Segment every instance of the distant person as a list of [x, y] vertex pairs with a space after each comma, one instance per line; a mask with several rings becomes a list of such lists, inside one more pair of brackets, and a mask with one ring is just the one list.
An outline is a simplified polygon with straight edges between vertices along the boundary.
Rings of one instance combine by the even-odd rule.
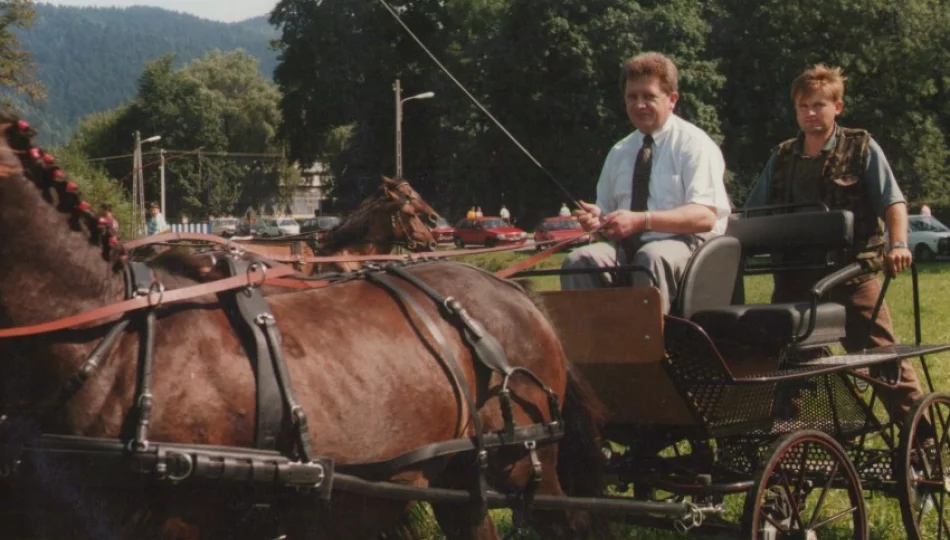
[[476, 218], [480, 218], [485, 216], [484, 215], [482, 209], [479, 207], [477, 207], [475, 213]]
[[119, 237], [119, 224], [117, 220], [113, 215], [111, 206], [108, 204], [103, 204], [101, 207], [101, 216], [100, 220], [108, 233], [112, 236]]
[[920, 215], [925, 216], [931, 216], [932, 214], [930, 207], [924, 201], [921, 206], [920, 211]]
[[500, 211], [499, 210], [499, 215], [505, 222], [510, 224], [511, 220], [510, 212], [509, 211], [505, 205], [502, 205]]
[[471, 220], [476, 218], [476, 211], [474, 206], [471, 206], [466, 215], [466, 218]]
[[567, 203], [562, 203], [562, 204], [559, 211], [559, 216], [562, 217], [567, 217], [571, 216], [571, 212], [569, 208], [566, 204]]
[[153, 235], [165, 232], [170, 228], [164, 218], [161, 212], [158, 204], [153, 202], [150, 206], [150, 217], [147, 222], [147, 235]]

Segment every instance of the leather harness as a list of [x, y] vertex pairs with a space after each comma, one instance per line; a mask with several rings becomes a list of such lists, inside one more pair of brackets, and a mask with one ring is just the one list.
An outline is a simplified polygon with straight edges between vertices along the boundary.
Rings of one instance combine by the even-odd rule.
[[[0, 330], [0, 338], [33, 335], [86, 325], [121, 315], [73, 377], [29, 413], [45, 415], [62, 406], [84, 386], [128, 326], [138, 319], [140, 332], [138, 379], [133, 407], [133, 434], [129, 441], [32, 433], [27, 440], [8, 436], [17, 420], [7, 415], [0, 419], [0, 479], [30, 466], [31, 458], [41, 454], [82, 460], [83, 465], [126, 470], [160, 482], [223, 481], [313, 490], [328, 498], [332, 487], [333, 460], [315, 455], [310, 442], [306, 415], [294, 396], [281, 349], [279, 329], [259, 289], [262, 283], [275, 284], [294, 269], [282, 265], [268, 269], [264, 262], [243, 260], [233, 253], [217, 262], [227, 268], [231, 276], [217, 281], [166, 291], [146, 264], [132, 262], [127, 265], [126, 300], [74, 316], [30, 326]], [[533, 464], [532, 482], [521, 497], [527, 509], [542, 474], [535, 447], [559, 440], [565, 433], [557, 395], [529, 370], [510, 365], [500, 343], [452, 297], [445, 297], [405, 270], [404, 264], [425, 264], [400, 258], [404, 265], [370, 266], [343, 279], [364, 279], [385, 289], [404, 306], [411, 320], [419, 321], [435, 344], [434, 349], [463, 402], [460, 407], [459, 438], [430, 444], [385, 461], [348, 465], [340, 468], [363, 477], [381, 479], [433, 458], [473, 453], [478, 472], [471, 493], [476, 506], [483, 512], [488, 509], [488, 449], [521, 445]], [[242, 340], [254, 369], [257, 383], [255, 449], [149, 442], [148, 433], [154, 399], [151, 389], [155, 307], [213, 293], [217, 296]], [[502, 376], [502, 383], [489, 393], [498, 396], [504, 420], [503, 431], [486, 434], [473, 396], [460, 365], [443, 332], [408, 289], [417, 289], [434, 302], [443, 318], [456, 328], [481, 366]], [[526, 426], [514, 425], [509, 384], [514, 375], [524, 376], [548, 395], [550, 421]], [[286, 413], [294, 430], [295, 453], [280, 452], [280, 436]], [[308, 280], [308, 288], [321, 287], [339, 279]], [[467, 409], [473, 434], [465, 438], [463, 415]], [[553, 253], [572, 238], [539, 254]]]

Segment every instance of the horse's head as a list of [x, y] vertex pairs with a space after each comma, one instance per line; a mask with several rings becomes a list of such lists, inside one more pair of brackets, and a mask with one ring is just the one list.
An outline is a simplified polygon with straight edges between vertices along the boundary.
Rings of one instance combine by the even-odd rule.
[[416, 191], [404, 178], [393, 179], [383, 175], [383, 182], [382, 189], [392, 194], [398, 194], [408, 199], [427, 226], [431, 228], [437, 227], [437, 223], [440, 216]]
[[428, 215], [420, 211], [412, 199], [398, 192], [383, 188], [385, 195], [389, 200], [383, 207], [389, 212], [389, 226], [394, 243], [402, 243], [411, 251], [434, 251], [437, 246], [437, 242], [430, 229], [424, 222], [422, 218], [428, 219]]

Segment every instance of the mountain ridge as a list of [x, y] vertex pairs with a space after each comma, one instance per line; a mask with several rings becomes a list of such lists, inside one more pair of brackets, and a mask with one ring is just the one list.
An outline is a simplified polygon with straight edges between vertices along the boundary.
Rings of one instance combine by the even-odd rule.
[[175, 54], [175, 65], [180, 66], [215, 49], [226, 51], [240, 49], [259, 60], [262, 75], [271, 78], [278, 57], [270, 47], [270, 42], [278, 37], [276, 30], [268, 24], [266, 15], [229, 23], [204, 19], [196, 16], [155, 7], [78, 7], [37, 4], [34, 26], [17, 32], [23, 48], [32, 54], [37, 70], [37, 77], [46, 87], [47, 99], [37, 105], [15, 100], [16, 104], [39, 130], [44, 144], [60, 144], [66, 141], [81, 119], [90, 114], [114, 109], [129, 101], [136, 94], [139, 76], [148, 62], [168, 53]]

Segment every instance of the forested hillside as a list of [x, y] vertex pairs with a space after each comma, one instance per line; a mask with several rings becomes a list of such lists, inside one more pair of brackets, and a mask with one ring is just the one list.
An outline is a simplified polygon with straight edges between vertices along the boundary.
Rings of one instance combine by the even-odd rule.
[[240, 49], [260, 60], [261, 73], [270, 78], [276, 63], [276, 54], [268, 47], [276, 34], [263, 17], [233, 24], [219, 23], [156, 8], [138, 7], [124, 9], [60, 7], [38, 3], [33, 27], [19, 32], [23, 47], [32, 53], [38, 69], [38, 77], [46, 87], [47, 99], [34, 107], [24, 106], [26, 114], [39, 129], [45, 144], [62, 143], [67, 139], [79, 120], [90, 113], [114, 109], [134, 96], [146, 62], [170, 53], [175, 55], [175, 65], [181, 65], [214, 49], [225, 51]]

